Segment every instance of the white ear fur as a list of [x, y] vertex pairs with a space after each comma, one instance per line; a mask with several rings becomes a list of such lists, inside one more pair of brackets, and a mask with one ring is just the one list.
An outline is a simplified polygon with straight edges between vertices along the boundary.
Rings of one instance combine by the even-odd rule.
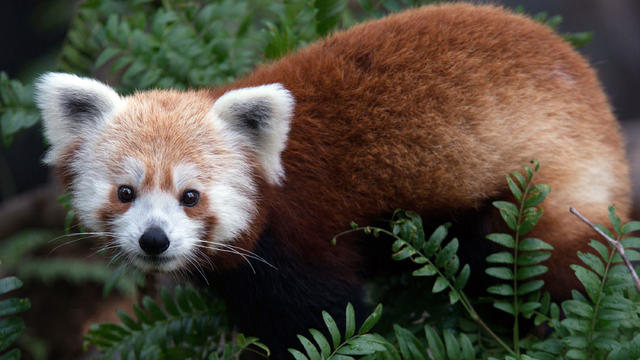
[[86, 137], [90, 132], [106, 122], [110, 113], [123, 103], [121, 97], [110, 87], [98, 81], [92, 79], [79, 77], [75, 75], [63, 73], [46, 73], [39, 78], [35, 85], [35, 96], [37, 104], [42, 114], [45, 135], [51, 146], [44, 160], [47, 164], [54, 164], [58, 162], [65, 149], [77, 139]]
[[233, 130], [249, 138], [261, 162], [268, 181], [273, 184], [280, 184], [284, 176], [284, 170], [281, 163], [281, 152], [285, 149], [295, 101], [291, 93], [278, 83], [232, 90], [222, 95], [214, 104], [212, 110], [213, 117], [223, 120]]

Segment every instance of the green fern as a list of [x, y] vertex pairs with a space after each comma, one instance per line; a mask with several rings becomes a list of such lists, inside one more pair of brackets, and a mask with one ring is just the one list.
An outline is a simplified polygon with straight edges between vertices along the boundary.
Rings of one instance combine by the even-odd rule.
[[346, 360], [353, 359], [353, 356], [358, 356], [371, 355], [377, 352], [383, 352], [395, 350], [391, 344], [378, 334], [370, 334], [368, 333], [379, 320], [382, 314], [382, 305], [378, 305], [356, 332], [356, 324], [354, 308], [350, 302], [346, 308], [345, 324], [344, 333], [341, 333], [337, 324], [330, 314], [324, 311], [322, 313], [323, 319], [331, 338], [331, 342], [326, 338], [324, 334], [316, 329], [308, 329], [314, 341], [314, 342], [302, 335], [298, 335], [298, 338], [303, 347], [305, 353], [295, 349], [288, 349], [289, 353], [297, 360]]
[[172, 295], [164, 289], [160, 292], [161, 304], [148, 297], [142, 298], [142, 306], [134, 305], [135, 319], [119, 309], [117, 313], [121, 320], [121, 324], [104, 323], [92, 326], [85, 340], [85, 346], [96, 345], [104, 359], [155, 359], [159, 358], [182, 359], [237, 359], [242, 351], [249, 350], [268, 355], [269, 351], [266, 346], [258, 342], [256, 338], [247, 338], [240, 334], [236, 336], [233, 342], [221, 345], [222, 341], [229, 331], [221, 302], [202, 292], [197, 291], [190, 287], [185, 288], [178, 286]]
[[[627, 268], [621, 263], [621, 259], [613, 247], [608, 247], [593, 239], [589, 245], [594, 249], [595, 253], [577, 253], [583, 264], [571, 266], [580, 282], [584, 285], [587, 297], [577, 291], [572, 291], [572, 299], [561, 303], [567, 318], [560, 322], [567, 335], [564, 342], [567, 346], [566, 357], [572, 359], [600, 359], [611, 358], [610, 353], [621, 359], [622, 354], [637, 353], [639, 343], [636, 335], [640, 327], [640, 302]], [[600, 230], [623, 244], [626, 256], [632, 261], [640, 260], [640, 254], [631, 248], [640, 248], [640, 238], [624, 237], [633, 231], [640, 229], [640, 222], [631, 222], [623, 226], [613, 207], [609, 207], [609, 216], [615, 235], [603, 226], [598, 226]], [[627, 346], [625, 351], [621, 350], [622, 346]]]
[[[29, 309], [30, 305], [29, 299], [21, 298], [9, 298], [4, 300], [0, 301], [0, 360], [15, 360], [20, 359], [21, 353], [19, 349], [14, 349], [7, 351], [12, 344], [18, 339], [25, 327], [23, 320], [14, 316]], [[15, 277], [5, 277], [0, 280], [0, 296], [12, 291], [22, 287], [22, 281]]]
[[489, 267], [485, 270], [487, 274], [504, 282], [500, 284], [491, 286], [487, 289], [488, 293], [501, 297], [494, 300], [493, 307], [512, 315], [514, 319], [513, 328], [513, 346], [517, 357], [520, 353], [519, 316], [529, 318], [542, 306], [541, 297], [541, 290], [545, 281], [535, 278], [547, 272], [548, 268], [541, 264], [551, 256], [550, 250], [554, 249], [551, 245], [537, 238], [521, 238], [533, 229], [543, 214], [543, 210], [539, 205], [546, 197], [550, 190], [549, 186], [542, 184], [534, 184], [534, 179], [540, 168], [538, 160], [532, 160], [533, 168], [527, 165], [524, 166], [524, 173], [515, 171], [506, 176], [508, 186], [517, 203], [502, 201], [493, 201], [493, 206], [497, 208], [506, 225], [513, 231], [513, 235], [505, 233], [495, 233], [487, 235], [488, 239], [510, 250], [491, 254], [486, 259], [488, 263], [506, 265]]
[[33, 99], [33, 90], [31, 85], [26, 86], [16, 80], [10, 80], [5, 72], [0, 72], [0, 133], [4, 146], [9, 147], [12, 143], [14, 135], [18, 132], [23, 129], [29, 128], [38, 123], [40, 116], [35, 106]]

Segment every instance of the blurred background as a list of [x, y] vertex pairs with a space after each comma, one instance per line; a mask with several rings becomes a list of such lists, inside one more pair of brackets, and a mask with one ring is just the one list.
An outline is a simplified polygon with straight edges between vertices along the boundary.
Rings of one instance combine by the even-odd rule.
[[[49, 170], [40, 163], [45, 146], [40, 126], [37, 125], [17, 132], [0, 147], [0, 260], [0, 278], [10, 274], [18, 274], [26, 283], [19, 295], [31, 298], [32, 308], [24, 314], [28, 329], [18, 344], [25, 349], [24, 358], [76, 359], [83, 356], [81, 336], [93, 321], [115, 320], [114, 307], [127, 308], [134, 297], [137, 280], [119, 276], [107, 267], [91, 241], [50, 241], [64, 234], [64, 226], [75, 226], [64, 207], [65, 200], [55, 201], [63, 193]], [[640, 180], [640, 122], [640, 2], [636, 0], [511, 0], [491, 2], [511, 8], [519, 7], [529, 14], [547, 13], [548, 17], [558, 15], [563, 18], [557, 29], [560, 33], [593, 32], [593, 39], [579, 50], [596, 69], [623, 128], [636, 186]], [[81, 2], [65, 0], [0, 1], [0, 71], [28, 86], [40, 73], [59, 68], [60, 58], [71, 58], [75, 54], [62, 54], [63, 45], [70, 40], [67, 36]], [[159, 6], [160, 1], [144, 1]], [[115, 290], [105, 292], [105, 285]], [[93, 0], [86, 3], [101, 3]], [[635, 218], [640, 217], [636, 209]], [[398, 1], [390, 3], [410, 3]]]

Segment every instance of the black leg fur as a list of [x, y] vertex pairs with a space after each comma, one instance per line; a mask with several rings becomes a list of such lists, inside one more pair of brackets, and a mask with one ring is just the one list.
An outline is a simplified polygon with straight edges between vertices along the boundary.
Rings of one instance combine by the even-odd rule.
[[290, 359], [287, 348], [301, 348], [296, 334], [309, 335], [308, 328], [315, 328], [328, 334], [321, 315], [322, 310], [329, 312], [340, 326], [344, 327], [344, 315], [347, 302], [351, 302], [355, 306], [358, 325], [362, 322], [367, 314], [363, 301], [363, 291], [360, 285], [349, 284], [339, 279], [339, 274], [334, 274], [331, 269], [316, 267], [304, 263], [278, 246], [268, 230], [261, 237], [254, 253], [267, 261], [277, 269], [255, 260], [250, 260], [253, 268], [245, 263], [232, 271], [211, 274], [212, 285], [220, 291], [225, 299], [234, 321], [245, 335], [257, 337], [271, 349], [273, 359]]

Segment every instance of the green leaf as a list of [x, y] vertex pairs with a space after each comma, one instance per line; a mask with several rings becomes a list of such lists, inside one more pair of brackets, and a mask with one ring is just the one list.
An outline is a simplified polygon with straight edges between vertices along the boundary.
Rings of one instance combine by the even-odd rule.
[[438, 276], [433, 286], [432, 291], [434, 293], [438, 293], [442, 291], [447, 288], [448, 284], [448, 280], [441, 276]]
[[579, 48], [583, 47], [589, 43], [590, 43], [593, 38], [593, 32], [573, 32], [575, 33], [566, 34], [565, 33], [564, 38], [572, 44], [574, 48]]
[[333, 346], [333, 348], [337, 348], [340, 344], [341, 338], [340, 332], [337, 325], [335, 321], [331, 316], [330, 314], [323, 310], [322, 314], [324, 322], [327, 327], [332, 338]]
[[354, 335], [356, 326], [355, 313], [353, 305], [349, 302], [347, 305], [345, 315], [346, 320], [345, 331], [345, 339], [349, 339], [350, 338]]
[[412, 275], [417, 277], [422, 276], [432, 276], [436, 274], [437, 270], [434, 266], [430, 264], [427, 264], [422, 267], [412, 272]]
[[592, 248], [594, 248], [603, 259], [607, 259], [609, 256], [609, 251], [607, 247], [607, 246], [600, 242], [595, 240], [591, 240], [589, 244]]
[[123, 311], [117, 308], [116, 313], [124, 325], [128, 327], [130, 329], [136, 331], [142, 330], [142, 326], [138, 323], [126, 313]]
[[288, 350], [290, 354], [292, 354], [295, 359], [298, 360], [309, 360], [303, 353], [295, 349], [289, 348]]
[[12, 349], [12, 350], [4, 354], [0, 355], [0, 360], [19, 360], [21, 357], [21, 351], [18, 349]]
[[621, 231], [622, 235], [626, 235], [632, 232], [639, 231], [640, 229], [640, 221], [631, 221], [623, 225]]
[[613, 206], [609, 206], [608, 209], [608, 213], [609, 219], [613, 227], [615, 232], [618, 234], [622, 234], [622, 230], [621, 221], [620, 219], [615, 212], [615, 207]]
[[459, 292], [455, 290], [451, 290], [450, 292], [449, 290], [449, 301], [452, 306], [460, 300], [460, 296]]
[[0, 316], [9, 316], [17, 314], [25, 311], [29, 309], [31, 305], [28, 299], [20, 298], [22, 299], [14, 298], [10, 298], [5, 300], [0, 301]]
[[551, 256], [550, 252], [539, 251], [537, 252], [526, 252], [520, 253], [517, 261], [519, 266], [526, 266], [535, 265], [540, 263], [546, 260]]
[[162, 288], [160, 292], [161, 297], [165, 308], [169, 314], [174, 316], [178, 316], [181, 314], [180, 313], [176, 304], [174, 301], [172, 296], [168, 292], [166, 289]]
[[493, 285], [487, 288], [487, 291], [492, 294], [496, 295], [509, 296], [513, 295], [513, 288], [511, 285], [507, 284], [499, 284], [497, 285]]
[[150, 296], [146, 296], [142, 299], [142, 303], [147, 310], [148, 310], [150, 315], [156, 320], [165, 320], [167, 319], [165, 314]]
[[509, 252], [498, 252], [500, 253], [496, 253], [489, 255], [486, 259], [487, 262], [492, 263], [513, 264], [514, 258], [513, 260], [513, 255]]
[[545, 199], [548, 194], [550, 190], [550, 186], [543, 184], [537, 184], [530, 189], [526, 200], [525, 199], [524, 207], [529, 208], [537, 205], [541, 203]]
[[553, 250], [554, 247], [540, 239], [536, 238], [525, 238], [519, 242], [518, 247], [520, 251], [524, 251], [545, 250]]
[[14, 333], [20, 333], [25, 329], [25, 325], [22, 319], [14, 317], [6, 318], [0, 319], [0, 339]]
[[499, 209], [500, 214], [507, 225], [511, 230], [515, 230], [517, 225], [517, 221], [518, 211], [517, 207], [513, 204], [509, 202], [503, 201], [493, 201], [493, 206]]
[[521, 190], [511, 177], [512, 176], [507, 175], [506, 178], [508, 185], [509, 188], [514, 197], [517, 201], [517, 202], [521, 202], [522, 196], [522, 192]]
[[317, 344], [318, 344], [319, 349], [321, 350], [321, 354], [323, 358], [327, 358], [331, 352], [331, 347], [326, 338], [321, 332], [315, 329], [309, 329], [309, 331]]
[[524, 189], [526, 186], [526, 182], [527, 182], [525, 178], [521, 173], [517, 171], [513, 171], [513, 172], [509, 173], [518, 180], [519, 184], [521, 189]]
[[321, 358], [320, 354], [314, 345], [305, 337], [301, 335], [297, 335], [297, 337], [304, 348], [307, 355], [310, 360], [321, 360]]
[[0, 279], [0, 295], [4, 294], [22, 287], [22, 281], [17, 278], [13, 276], [9, 276], [11, 277], [7, 277]]
[[316, 31], [319, 35], [324, 36], [337, 25], [347, 4], [347, 0], [314, 0], [314, 6], [316, 10]]
[[460, 349], [460, 345], [454, 335], [450, 329], [444, 329], [443, 332], [444, 341], [446, 349], [448, 359], [454, 360], [458, 360], [461, 358]]
[[537, 276], [541, 275], [547, 272], [548, 271], [548, 267], [543, 265], [533, 265], [535, 266], [531, 266], [523, 267], [519, 268], [517, 274], [517, 279], [520, 280], [524, 280]]
[[385, 340], [378, 335], [372, 334], [365, 334], [353, 338], [347, 341], [345, 345], [341, 346], [337, 351], [338, 354], [349, 355], [365, 355], [372, 354], [379, 351], [385, 351], [386, 347], [384, 346]]
[[443, 267], [445, 263], [455, 255], [458, 249], [459, 245], [457, 238], [453, 238], [436, 256], [435, 261], [435, 265], [438, 267]]
[[382, 315], [382, 312], [383, 308], [382, 304], [378, 304], [372, 313], [365, 320], [360, 328], [358, 332], [359, 335], [366, 333], [371, 330], [380, 319]]
[[475, 359], [475, 350], [473, 346], [471, 341], [467, 335], [463, 333], [462, 333], [458, 336], [460, 337], [459, 341], [461, 346], [462, 354], [462, 359], [467, 360], [471, 360]]
[[622, 245], [626, 248], [633, 248], [640, 249], [640, 237], [626, 237], [621, 240]]
[[523, 213], [523, 219], [518, 229], [518, 234], [523, 235], [527, 233], [532, 230], [535, 225], [536, 225], [543, 214], [543, 210], [540, 208], [531, 207], [525, 209]]
[[540, 289], [544, 286], [544, 281], [542, 280], [532, 280], [519, 285], [517, 292], [518, 295], [524, 295]]
[[434, 360], [445, 359], [445, 348], [443, 343], [440, 337], [437, 333], [434, 328], [426, 324], [424, 328], [429, 350], [430, 350]]
[[513, 274], [512, 270], [506, 267], [490, 267], [486, 269], [485, 268], [485, 273], [496, 278], [504, 280], [513, 280]]
[[595, 303], [599, 297], [599, 292], [601, 281], [599, 277], [593, 272], [581, 266], [577, 265], [569, 265], [573, 269], [576, 276], [584, 286], [587, 293], [590, 299]]
[[529, 314], [535, 310], [541, 307], [541, 304], [538, 302], [527, 302], [523, 304], [522, 304], [519, 308], [520, 313], [525, 314]]
[[147, 315], [148, 314], [141, 309], [137, 304], [133, 304], [133, 309], [134, 313], [139, 320], [143, 323], [149, 325], [153, 323], [153, 320]]
[[533, 174], [533, 172], [530, 166], [526, 165], [524, 165], [523, 168], [525, 171], [528, 181], [531, 181]]
[[436, 229], [430, 236], [427, 242], [436, 244], [439, 246], [443, 241], [446, 237], [448, 233], [448, 229], [451, 225], [449, 223], [438, 226]]
[[567, 359], [576, 360], [585, 360], [589, 357], [587, 357], [587, 353], [583, 350], [577, 349], [571, 349], [565, 355]]
[[515, 242], [512, 236], [512, 235], [504, 233], [494, 233], [486, 235], [486, 238], [496, 243], [505, 247], [513, 249], [515, 246]]
[[121, 53], [121, 50], [117, 48], [112, 47], [108, 47], [104, 49], [104, 50], [96, 59], [94, 65], [95, 68], [98, 68], [102, 66], [107, 62], [116, 56]]
[[459, 290], [462, 290], [465, 286], [470, 276], [470, 267], [467, 263], [465, 265], [456, 278], [454, 283], [454, 287]]
[[578, 251], [577, 253], [579, 258], [594, 271], [600, 276], [604, 276], [605, 268], [604, 264], [600, 258], [593, 254], [589, 253], [585, 253]]
[[508, 313], [512, 315], [514, 315], [514, 311], [513, 304], [512, 304], [508, 302], [501, 301], [497, 301], [493, 303], [493, 306], [498, 309]]

